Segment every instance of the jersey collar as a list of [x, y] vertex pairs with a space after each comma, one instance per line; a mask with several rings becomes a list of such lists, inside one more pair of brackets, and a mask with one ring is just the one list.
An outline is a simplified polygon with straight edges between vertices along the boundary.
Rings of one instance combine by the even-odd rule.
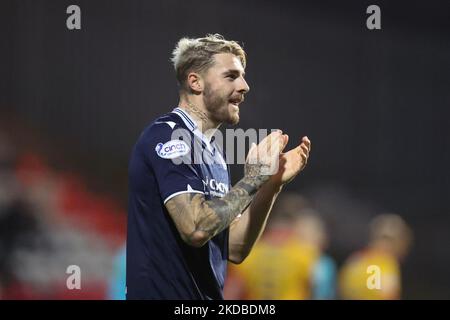
[[188, 128], [192, 131], [193, 131], [198, 128], [198, 126], [195, 120], [186, 112], [182, 109], [178, 107], [172, 111], [172, 112], [178, 115], [183, 121]]
[[205, 144], [209, 151], [213, 154], [216, 152], [215, 148], [212, 144], [214, 140], [214, 135], [211, 140], [212, 141], [208, 141], [207, 137], [201, 132], [195, 120], [185, 111], [181, 108], [177, 106], [172, 112], [178, 115], [183, 121], [189, 130], [191, 130], [195, 135], [199, 137], [204, 144]]

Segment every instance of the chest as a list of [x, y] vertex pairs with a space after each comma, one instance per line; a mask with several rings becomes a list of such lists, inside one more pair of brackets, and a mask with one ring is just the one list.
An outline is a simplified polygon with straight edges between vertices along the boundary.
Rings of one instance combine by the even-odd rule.
[[220, 153], [216, 152], [215, 156], [212, 156], [214, 161], [210, 162], [204, 162], [199, 165], [201, 173], [205, 196], [208, 198], [215, 197], [222, 197], [229, 192], [231, 185], [228, 167], [222, 157]]

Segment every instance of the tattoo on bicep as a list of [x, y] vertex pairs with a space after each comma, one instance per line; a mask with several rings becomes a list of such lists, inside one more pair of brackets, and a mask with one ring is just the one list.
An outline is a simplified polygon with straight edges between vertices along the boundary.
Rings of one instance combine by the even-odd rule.
[[195, 195], [199, 195], [194, 193], [185, 193], [187, 194], [182, 194], [171, 199], [165, 204], [171, 217], [182, 236], [190, 232], [195, 229], [195, 210], [192, 210], [192, 203]]
[[183, 194], [172, 199], [167, 202], [168, 210], [178, 229], [186, 241], [190, 242], [195, 233], [199, 231], [205, 232], [208, 238], [211, 238], [225, 229], [234, 221], [236, 217], [240, 214], [248, 207], [259, 188], [268, 179], [264, 176], [257, 175], [255, 176], [246, 176], [242, 179], [222, 198], [214, 198], [210, 200], [205, 200], [204, 195], [196, 193], [189, 193]]

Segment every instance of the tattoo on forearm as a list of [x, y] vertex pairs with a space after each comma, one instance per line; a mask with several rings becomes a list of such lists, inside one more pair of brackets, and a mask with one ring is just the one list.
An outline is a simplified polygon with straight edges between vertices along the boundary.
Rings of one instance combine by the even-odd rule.
[[247, 190], [248, 193], [252, 195], [256, 193], [257, 191], [271, 176], [263, 174], [264, 170], [268, 171], [269, 166], [260, 163], [252, 164], [245, 164], [245, 177], [239, 182], [242, 182], [242, 187]]
[[259, 164], [246, 164], [245, 169], [245, 175], [223, 198], [215, 198], [205, 202], [205, 207], [210, 210], [204, 210], [209, 213], [201, 218], [196, 225], [198, 230], [204, 231], [211, 237], [228, 227], [235, 218], [246, 209], [259, 189], [271, 176], [266, 175], [262, 175], [262, 170], [265, 165]]
[[205, 200], [203, 195], [195, 193], [191, 193], [179, 196], [167, 202], [168, 209], [179, 230], [183, 230], [184, 240], [191, 243], [195, 242], [195, 235], [202, 231], [208, 240], [228, 227], [236, 217], [244, 211], [249, 205], [260, 188], [271, 176], [262, 174], [266, 168], [265, 165], [260, 163], [252, 164], [247, 163], [245, 166], [245, 175], [223, 198], [214, 198], [210, 200]]

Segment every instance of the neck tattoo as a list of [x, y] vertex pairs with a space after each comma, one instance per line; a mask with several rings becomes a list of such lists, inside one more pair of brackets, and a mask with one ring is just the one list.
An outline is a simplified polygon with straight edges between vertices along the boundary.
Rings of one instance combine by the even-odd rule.
[[198, 117], [203, 124], [203, 125], [207, 125], [209, 123], [209, 119], [206, 113], [200, 110], [193, 104], [189, 102], [187, 102], [187, 106], [186, 109], [191, 113]]

